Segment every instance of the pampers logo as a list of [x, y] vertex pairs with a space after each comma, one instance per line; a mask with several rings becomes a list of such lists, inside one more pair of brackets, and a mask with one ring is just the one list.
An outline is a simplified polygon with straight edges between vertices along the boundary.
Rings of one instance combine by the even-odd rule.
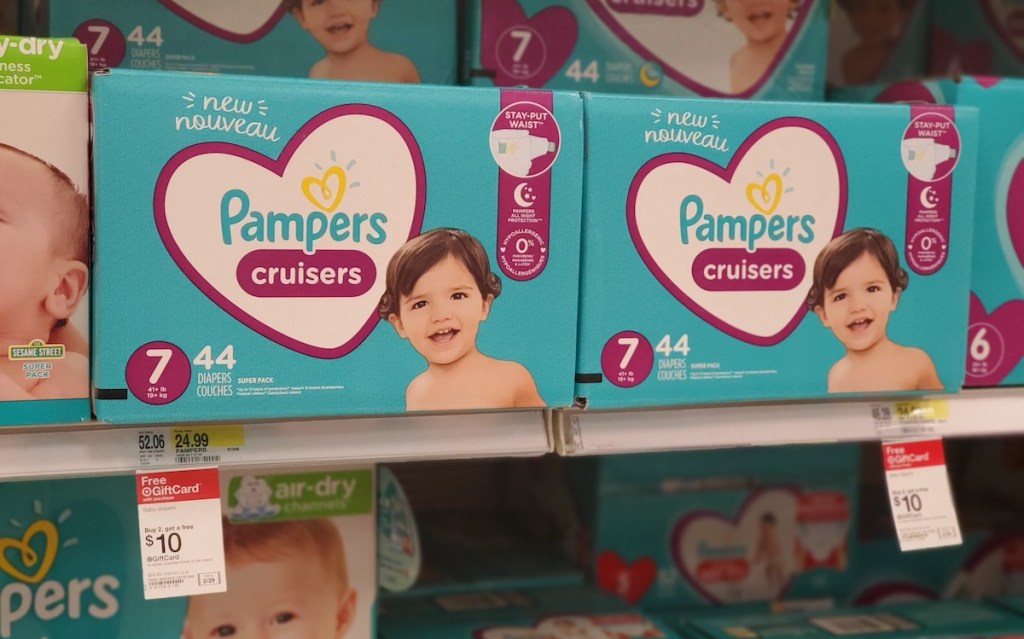
[[[178, 153], [165, 166], [157, 182], [155, 215], [158, 232], [179, 269], [211, 300], [249, 328], [295, 351], [318, 357], [340, 357], [357, 347], [377, 322], [376, 306], [383, 291], [384, 264], [407, 239], [419, 232], [423, 213], [425, 180], [421, 153], [411, 133], [395, 115], [370, 105], [344, 105], [323, 111], [300, 128], [275, 160], [243, 147], [222, 143], [197, 144]], [[295, 316], [307, 318], [302, 322], [293, 322]]]
[[[116, 615], [119, 609], [119, 602], [114, 593], [120, 588], [120, 581], [112, 575], [83, 576], [63, 581], [47, 578], [63, 550], [78, 546], [79, 540], [75, 537], [62, 538], [61, 530], [73, 517], [72, 511], [64, 510], [55, 522], [41, 517], [26, 525], [13, 518], [10, 523], [16, 530], [14, 535], [0, 538], [0, 635], [1, 639], [12, 638], [16, 624], [30, 615], [45, 623], [64, 618], [74, 620], [83, 618], [108, 619]], [[36, 500], [34, 505], [37, 517], [42, 511], [42, 504]], [[3, 584], [5, 576], [13, 580]]]
[[686, 307], [725, 333], [754, 344], [769, 345], [780, 342], [797, 326], [805, 311], [805, 301], [814, 259], [823, 246], [842, 229], [845, 214], [846, 188], [845, 164], [833, 138], [821, 125], [803, 118], [782, 118], [761, 126], [744, 141], [724, 168], [701, 157], [682, 153], [666, 153], [647, 162], [632, 180], [627, 203], [627, 222], [637, 251], [658, 281]]

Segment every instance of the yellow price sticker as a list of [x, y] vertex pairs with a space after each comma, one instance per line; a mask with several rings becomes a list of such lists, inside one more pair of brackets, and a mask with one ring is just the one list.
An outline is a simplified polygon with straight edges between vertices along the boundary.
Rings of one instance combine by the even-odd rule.
[[245, 435], [243, 425], [218, 425], [216, 426], [190, 427], [182, 427], [171, 429], [171, 439], [175, 449], [196, 448], [241, 448], [245, 442]]
[[948, 404], [946, 400], [940, 399], [931, 399], [929, 400], [918, 400], [894, 402], [894, 412], [899, 421], [916, 423], [946, 421], [949, 416]]

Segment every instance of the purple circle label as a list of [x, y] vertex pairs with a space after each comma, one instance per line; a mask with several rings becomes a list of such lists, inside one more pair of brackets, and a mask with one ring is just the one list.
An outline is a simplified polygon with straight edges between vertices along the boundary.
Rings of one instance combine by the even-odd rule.
[[120, 66], [126, 54], [126, 42], [124, 36], [117, 26], [108, 21], [100, 19], [93, 19], [82, 23], [74, 30], [73, 37], [85, 44], [88, 52], [88, 66], [90, 71]]
[[622, 331], [612, 336], [605, 344], [602, 350], [601, 359], [602, 372], [607, 380], [615, 386], [626, 388], [634, 387], [643, 382], [648, 376], [653, 368], [654, 354], [651, 344], [642, 334], [634, 331]]
[[968, 331], [968, 348], [966, 373], [967, 377], [984, 378], [1000, 367], [1005, 353], [1005, 343], [1001, 333], [997, 327], [989, 323], [983, 322], [970, 324]]
[[959, 160], [961, 145], [959, 133], [953, 121], [942, 113], [930, 111], [913, 118], [905, 131], [901, 147], [901, 155], [904, 166], [913, 177], [924, 182], [935, 182], [946, 179], [952, 172]]
[[168, 342], [154, 341], [141, 346], [130, 356], [126, 365], [126, 382], [131, 393], [142, 402], [153, 405], [163, 405], [174, 401], [182, 395], [190, 383], [191, 367], [189, 358], [179, 347]]
[[541, 33], [531, 27], [524, 25], [517, 25], [502, 32], [495, 45], [496, 61], [501, 71], [506, 75], [514, 79], [527, 80], [536, 75], [544, 69], [547, 58], [547, 46]]

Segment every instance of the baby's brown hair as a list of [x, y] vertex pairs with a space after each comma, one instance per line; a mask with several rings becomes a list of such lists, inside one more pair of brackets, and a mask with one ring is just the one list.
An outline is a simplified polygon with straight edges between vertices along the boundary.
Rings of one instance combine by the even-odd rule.
[[908, 273], [900, 266], [897, 250], [892, 240], [878, 230], [869, 228], [854, 228], [832, 239], [817, 256], [813, 271], [813, 283], [807, 297], [807, 307], [812, 310], [824, 304], [825, 291], [833, 287], [841, 274], [847, 267], [865, 253], [874, 257], [880, 264], [894, 292], [906, 291], [909, 281]]
[[467, 268], [484, 298], [490, 296], [497, 297], [501, 290], [501, 281], [491, 270], [487, 254], [479, 240], [463, 230], [443, 227], [428, 231], [409, 240], [396, 252], [389, 262], [386, 275], [386, 287], [378, 307], [379, 316], [386, 320], [393, 314], [399, 314], [401, 297], [409, 295], [422, 275], [450, 255], [455, 257]]
[[60, 204], [58, 210], [49, 212], [54, 216], [54, 242], [53, 247], [56, 253], [66, 258], [80, 261], [88, 265], [89, 260], [90, 234], [89, 204], [86, 196], [80, 193], [69, 177], [57, 167], [28, 152], [16, 147], [0, 143], [0, 150], [13, 153], [36, 162], [47, 170], [54, 182], [53, 194]]

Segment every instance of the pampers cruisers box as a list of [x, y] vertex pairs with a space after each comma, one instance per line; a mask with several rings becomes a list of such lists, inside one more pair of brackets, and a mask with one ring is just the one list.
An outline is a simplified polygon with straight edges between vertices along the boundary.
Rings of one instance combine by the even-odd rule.
[[[136, 478], [127, 476], [3, 483], [0, 488], [0, 543], [6, 550], [0, 569], [0, 639], [81, 639], [195, 639], [218, 636], [257, 636], [254, 630], [268, 626], [306, 636], [369, 639], [375, 636], [376, 569], [373, 468], [299, 468], [221, 471], [219, 488], [225, 553], [224, 592], [145, 600], [144, 587], [158, 592], [162, 585], [143, 576], [143, 555], [156, 548], [160, 540], [140, 530]], [[184, 552], [204, 541], [197, 538], [201, 525], [178, 534]]]
[[84, 47], [75, 40], [0, 36], [0, 289], [0, 425], [89, 420], [89, 331], [90, 235], [87, 78]]
[[897, 83], [835, 92], [838, 100], [912, 101], [953, 104], [978, 108], [979, 114], [979, 147], [986, 151], [978, 156], [974, 245], [971, 272], [970, 307], [965, 386], [1024, 385], [1024, 341], [1018, 328], [1024, 324], [1024, 127], [1019, 116], [1019, 108], [1024, 98], [1024, 80], [966, 76], [957, 81], [948, 79]]
[[456, 0], [270, 0], [106, 0], [97, 3], [66, 0], [24, 0], [35, 7], [23, 11], [26, 27], [32, 34], [76, 37], [89, 47], [90, 70], [112, 67], [271, 75], [333, 79], [456, 84]]
[[766, 0], [755, 3], [726, 0], [639, 1], [635, 0], [470, 0], [466, 6], [464, 82], [487, 86], [519, 86], [655, 95], [722, 96], [785, 100], [822, 100], [826, 70], [827, 0]]
[[577, 381], [578, 404], [603, 408], [959, 389], [963, 377], [972, 222], [977, 119], [975, 109], [929, 106], [784, 104], [588, 95], [585, 100], [588, 137]]
[[[94, 399], [97, 418], [114, 422], [374, 414], [419, 410], [535, 408], [571, 404], [578, 283], [582, 153], [582, 102], [578, 94], [369, 84], [114, 70], [93, 78], [98, 271]], [[153, 132], [142, 146], [131, 130]]]

